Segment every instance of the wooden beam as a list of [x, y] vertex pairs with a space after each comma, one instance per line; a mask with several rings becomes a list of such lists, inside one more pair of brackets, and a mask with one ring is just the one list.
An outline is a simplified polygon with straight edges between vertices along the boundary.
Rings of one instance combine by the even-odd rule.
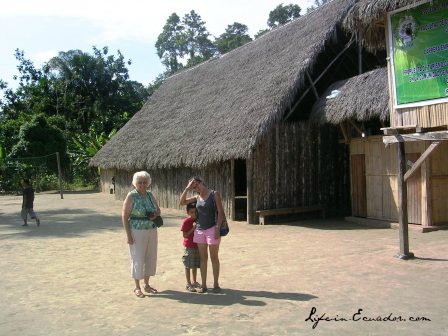
[[307, 75], [309, 81], [316, 99], [317, 100], [319, 99], [319, 95], [314, 84], [312, 79], [308, 71], [306, 71], [306, 75]]
[[357, 34], [358, 53], [358, 74], [362, 74], [362, 42], [361, 44], [362, 38], [362, 34], [363, 33], [359, 32]]
[[383, 136], [383, 144], [387, 145], [400, 142], [421, 141], [444, 141], [448, 140], [448, 131], [436, 131], [438, 132], [419, 133], [407, 134], [403, 134], [391, 136]]
[[344, 121], [343, 123], [339, 124], [340, 127], [344, 138], [345, 144], [349, 144], [350, 142], [350, 138], [345, 126], [346, 126]]
[[[344, 53], [352, 44], [354, 40], [353, 39], [348, 42], [344, 48], [328, 65], [322, 72], [313, 82], [313, 84], [316, 84], [329, 69]], [[308, 87], [302, 95], [290, 110], [288, 114], [283, 120], [287, 120], [292, 114], [301, 101], [302, 101], [307, 94], [311, 88], [312, 87]]]
[[408, 222], [407, 195], [407, 185], [404, 179], [404, 175], [406, 170], [405, 147], [403, 142], [399, 142], [397, 147], [398, 161], [398, 174], [397, 178], [398, 196], [398, 209], [399, 231], [400, 249], [396, 257], [404, 260], [408, 259], [413, 258], [413, 254], [409, 252], [409, 245]]
[[349, 119], [350, 120], [348, 120], [353, 127], [354, 127], [357, 132], [359, 132], [359, 133], [362, 137], [363, 132], [362, 131], [355, 123], [355, 122]]
[[402, 130], [410, 130], [417, 129], [418, 127], [418, 125], [410, 125], [406, 126], [400, 126], [392, 127], [380, 128], [380, 130], [382, 130], [385, 136], [386, 135], [394, 135], [399, 134], [399, 131]]
[[438, 141], [432, 143], [412, 166], [410, 170], [405, 173], [404, 177], [404, 181], [407, 181], [420, 167], [424, 162], [431, 154], [437, 147], [442, 142]]

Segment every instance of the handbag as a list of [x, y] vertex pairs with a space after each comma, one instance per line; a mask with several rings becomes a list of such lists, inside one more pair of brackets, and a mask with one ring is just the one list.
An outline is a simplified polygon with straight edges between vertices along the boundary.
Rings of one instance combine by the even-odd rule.
[[[163, 219], [161, 216], [157, 216], [157, 217], [151, 220], [155, 224], [157, 228], [160, 228], [162, 225], [163, 227]], [[148, 191], [147, 194], [154, 208], [156, 209], [156, 207], [153, 201], [152, 196]], [[152, 213], [147, 211], [147, 215], [148, 219], [154, 214]]]
[[[223, 219], [220, 228], [220, 236], [226, 236], [230, 231], [230, 230], [226, 217], [225, 213], [223, 211]], [[216, 213], [215, 215], [217, 219], [218, 213], [218, 212], [215, 200], [215, 191], [213, 191], [213, 202], [215, 207]]]
[[157, 216], [154, 220], [153, 218], [153, 221], [158, 228], [161, 228], [159, 227], [163, 226], [163, 218], [161, 216]]

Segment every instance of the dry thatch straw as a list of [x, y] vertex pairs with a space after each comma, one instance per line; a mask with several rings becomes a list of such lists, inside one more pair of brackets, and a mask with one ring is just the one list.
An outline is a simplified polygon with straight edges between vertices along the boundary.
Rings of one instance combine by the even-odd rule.
[[386, 49], [385, 32], [385, 21], [387, 12], [392, 11], [405, 6], [412, 5], [418, 2], [418, 0], [361, 0], [351, 8], [343, 23], [344, 28], [348, 31], [360, 34], [362, 43], [369, 51], [382, 50]]
[[293, 101], [306, 79], [306, 71], [312, 71], [318, 56], [330, 42], [334, 43], [337, 30], [350, 7], [354, 5], [354, 0], [334, 0], [308, 14], [270, 32], [257, 39], [218, 58], [206, 62], [168, 78], [158, 90], [154, 93], [139, 112], [99, 151], [91, 161], [91, 165], [106, 168], [115, 168], [129, 170], [140, 168], [204, 167], [212, 163], [239, 158], [247, 158], [256, 145], [271, 127], [282, 118], [286, 109]]
[[[387, 68], [380, 68], [345, 80], [339, 81], [331, 85], [320, 99], [314, 105], [310, 118], [310, 122], [338, 124], [349, 119], [359, 121], [367, 121], [377, 116], [381, 120], [386, 121], [389, 117], [389, 100]], [[333, 98], [328, 98], [332, 94], [333, 90], [338, 90], [339, 94]]]

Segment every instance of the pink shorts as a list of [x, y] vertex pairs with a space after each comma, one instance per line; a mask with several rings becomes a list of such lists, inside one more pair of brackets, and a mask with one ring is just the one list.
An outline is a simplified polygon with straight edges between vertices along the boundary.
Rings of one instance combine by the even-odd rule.
[[204, 230], [195, 229], [194, 233], [193, 242], [200, 244], [215, 245], [219, 245], [220, 241], [220, 237], [217, 239], [215, 239], [215, 234], [216, 226], [214, 226], [208, 229]]

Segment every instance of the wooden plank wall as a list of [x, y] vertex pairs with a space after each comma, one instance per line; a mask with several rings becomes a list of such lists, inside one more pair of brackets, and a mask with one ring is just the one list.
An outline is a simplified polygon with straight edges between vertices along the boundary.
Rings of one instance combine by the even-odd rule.
[[253, 187], [254, 191], [254, 210], [323, 204], [327, 205], [331, 214], [344, 215], [350, 212], [350, 198], [349, 165], [348, 149], [346, 145], [338, 143], [339, 131], [335, 126], [325, 126], [318, 128], [305, 123], [293, 123], [289, 124], [281, 124], [271, 130], [253, 153], [254, 167]]
[[[187, 184], [190, 177], [198, 175], [203, 178], [209, 188], [219, 191], [223, 199], [223, 206], [227, 217], [231, 218], [232, 214], [232, 203], [234, 196], [234, 183], [231, 179], [231, 165], [229, 161], [216, 165], [212, 165], [203, 169], [179, 168], [147, 170], [152, 179], [152, 183], [149, 188], [154, 194], [158, 200], [160, 206], [164, 208], [170, 208], [182, 210], [185, 208], [179, 206], [179, 198]], [[123, 200], [129, 191], [133, 189], [132, 182], [132, 178], [135, 171], [132, 172], [120, 170], [116, 174], [116, 199]], [[191, 197], [194, 194], [190, 193]]]
[[432, 204], [432, 215], [434, 225], [448, 224], [448, 141], [444, 141], [432, 154]]
[[436, 104], [418, 107], [405, 108], [395, 109], [392, 110], [391, 121], [391, 126], [394, 127], [401, 126], [418, 125], [422, 127], [428, 128], [448, 125], [448, 103], [442, 103], [440, 104]]
[[[373, 137], [353, 139], [350, 148], [350, 154], [365, 154], [366, 162], [367, 217], [377, 219], [398, 221], [398, 212], [397, 207], [398, 201], [397, 178], [397, 152], [396, 145], [391, 145], [386, 148], [382, 142], [382, 136], [371, 136]], [[448, 142], [443, 142], [431, 156], [432, 178], [432, 211], [433, 225], [443, 224], [448, 223], [448, 198], [446, 190], [448, 190]], [[405, 149], [408, 157], [413, 153], [423, 153], [428, 145], [421, 141], [406, 143]], [[408, 203], [408, 207], [412, 206], [415, 210], [420, 209], [421, 199], [413, 199], [409, 196]], [[427, 192], [423, 189], [424, 185], [422, 182], [422, 189], [420, 193], [410, 191], [416, 198], [421, 197]]]

